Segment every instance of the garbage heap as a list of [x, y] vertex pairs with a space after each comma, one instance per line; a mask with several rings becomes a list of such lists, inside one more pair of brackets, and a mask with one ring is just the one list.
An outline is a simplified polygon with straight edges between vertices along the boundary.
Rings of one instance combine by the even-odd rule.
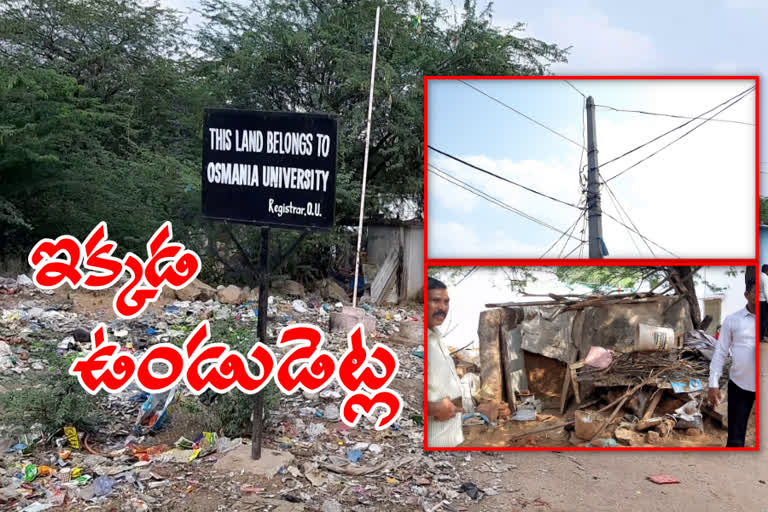
[[[490, 309], [481, 313], [478, 326], [479, 354], [476, 360], [459, 355], [455, 356], [464, 388], [465, 425], [484, 423], [493, 428], [512, 422], [530, 422], [529, 433], [550, 432], [561, 428], [565, 445], [600, 446], [666, 444], [674, 431], [694, 437], [704, 433], [703, 414], [711, 416], [720, 427], [727, 428], [727, 377], [720, 384], [725, 399], [713, 409], [705, 401], [710, 362], [716, 341], [704, 331], [693, 329], [688, 303], [678, 295], [624, 294], [604, 296], [554, 296], [547, 302], [488, 304]], [[553, 415], [559, 416], [562, 421], [552, 424]]]
[[[319, 393], [299, 393], [282, 397], [265, 422], [262, 453], [266, 462], [276, 456], [275, 465], [257, 464], [250, 459], [250, 439], [200, 429], [198, 420], [207, 406], [200, 397], [191, 396], [182, 385], [172, 394], [148, 395], [133, 387], [108, 397], [99, 413], [105, 421], [96, 429], [65, 428], [44, 436], [39, 427], [22, 428], [0, 413], [0, 509], [31, 512], [62, 506], [80, 510], [233, 510], [366, 510], [386, 508], [396, 510], [431, 509], [443, 502], [472, 500], [461, 489], [463, 468], [450, 455], [423, 453], [423, 320], [421, 304], [371, 305], [364, 296], [361, 306], [367, 321], [374, 321], [368, 344], [385, 343], [396, 352], [401, 366], [391, 387], [404, 397], [403, 416], [386, 431], [374, 431], [373, 421], [364, 417], [354, 429], [343, 424], [338, 417], [343, 391], [335, 383]], [[109, 338], [137, 356], [159, 342], [179, 343], [203, 318], [256, 328], [258, 292], [230, 285], [217, 288], [198, 283], [163, 297], [139, 318], [129, 321], [110, 317], [112, 293], [63, 290], [39, 291], [23, 279], [3, 278], [0, 293], [0, 394], [35, 388], [49, 372], [49, 359], [81, 355], [90, 349], [88, 334], [99, 321], [107, 324]], [[280, 358], [281, 352], [275, 344], [280, 328], [293, 323], [313, 323], [326, 331], [326, 348], [338, 358], [347, 350], [347, 331], [331, 328], [331, 317], [350, 305], [344, 290], [334, 294], [332, 282], [317, 283], [310, 291], [294, 281], [272, 283], [269, 301], [267, 342]], [[251, 472], [261, 466], [261, 474]]]

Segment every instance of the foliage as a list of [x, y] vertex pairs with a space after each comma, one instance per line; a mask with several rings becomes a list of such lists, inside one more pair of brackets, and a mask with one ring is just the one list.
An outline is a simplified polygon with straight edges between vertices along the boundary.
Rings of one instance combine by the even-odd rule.
[[[524, 291], [529, 282], [537, 281], [536, 272], [551, 272], [551, 267], [540, 267], [528, 266], [524, 267], [508, 266], [464, 267], [436, 267], [432, 266], [428, 268], [428, 276], [443, 280], [447, 286], [457, 286], [465, 279], [479, 270], [486, 272], [502, 271], [506, 279], [506, 284], [513, 291], [520, 292]], [[497, 286], [494, 282], [491, 286]]]
[[[0, 214], [1, 258], [24, 255], [39, 238], [70, 234], [81, 238], [103, 219], [120, 250], [143, 254], [146, 240], [164, 220], [173, 220], [175, 238], [202, 255], [205, 280], [255, 280], [259, 229], [210, 223], [200, 216], [200, 169], [203, 108], [212, 107], [331, 113], [338, 117], [337, 223], [356, 217], [359, 210], [375, 7], [381, 3], [370, 0], [259, 0], [246, 7], [236, 0], [202, 0], [200, 28], [188, 31], [178, 14], [151, 0], [0, 0]], [[393, 209], [391, 205], [423, 204], [423, 104], [425, 75], [500, 75], [545, 74], [551, 63], [565, 61], [567, 50], [525, 36], [522, 23], [506, 31], [493, 25], [491, 6], [479, 10], [470, 0], [455, 14], [421, 0], [391, 0], [382, 7], [365, 212], [371, 217]], [[292, 253], [289, 249], [301, 234], [274, 229], [270, 238], [275, 269], [309, 282], [343, 266], [354, 242], [354, 233], [342, 226], [330, 232], [307, 235]]]
[[768, 198], [760, 198], [759, 207], [759, 217], [761, 225], [768, 225]]
[[[630, 267], [614, 266], [575, 266], [541, 267], [534, 266], [520, 267], [515, 266], [499, 267], [495, 266], [483, 267], [443, 267], [429, 266], [427, 275], [443, 280], [447, 285], [455, 286], [479, 269], [490, 271], [502, 270], [506, 278], [506, 283], [512, 291], [524, 291], [529, 282], [535, 281], [537, 272], [551, 272], [562, 282], [570, 286], [580, 285], [590, 288], [593, 293], [607, 294], [617, 291], [636, 291], [644, 282], [652, 288], [669, 276], [670, 266], [634, 266]], [[695, 283], [704, 285], [712, 292], [717, 293], [726, 290], [705, 279], [701, 270], [693, 276]], [[744, 267], [729, 267], [725, 272], [732, 277], [745, 272]]]
[[51, 436], [67, 425], [74, 425], [79, 431], [93, 431], [105, 421], [102, 407], [106, 402], [106, 393], [101, 392], [92, 396], [82, 388], [77, 380], [66, 372], [77, 355], [73, 354], [58, 359], [54, 354], [47, 359], [51, 370], [39, 378], [39, 383], [33, 387], [10, 391], [0, 395], [0, 409], [2, 413], [3, 422], [23, 427], [28, 431], [38, 425], [46, 436]]

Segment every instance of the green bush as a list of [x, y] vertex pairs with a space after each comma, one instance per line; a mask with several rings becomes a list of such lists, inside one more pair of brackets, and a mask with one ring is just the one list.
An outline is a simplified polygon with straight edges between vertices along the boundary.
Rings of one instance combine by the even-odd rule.
[[61, 358], [53, 357], [49, 359], [50, 371], [33, 387], [8, 392], [0, 395], [0, 406], [4, 423], [30, 429], [38, 423], [46, 436], [52, 436], [66, 425], [73, 425], [80, 431], [95, 431], [104, 421], [102, 407], [105, 403], [107, 394], [101, 392], [95, 395], [90, 395], [80, 385], [77, 379], [69, 375], [67, 371], [77, 354], [72, 354]]

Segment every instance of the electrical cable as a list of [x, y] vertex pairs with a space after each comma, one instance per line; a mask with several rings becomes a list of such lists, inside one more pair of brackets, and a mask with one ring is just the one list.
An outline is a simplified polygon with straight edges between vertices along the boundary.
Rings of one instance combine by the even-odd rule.
[[600, 167], [603, 168], [608, 165], [660, 139], [669, 134], [686, 126], [696, 120], [701, 118], [716, 109], [738, 98], [739, 100], [754, 89], [754, 86], [753, 86], [741, 92], [735, 96], [730, 98], [724, 102], [719, 104], [696, 117], [671, 129], [656, 137], [604, 163], [600, 164]]
[[477, 189], [471, 185], [453, 176], [430, 164], [433, 170], [429, 171], [437, 176], [490, 202], [530, 220], [559, 233], [563, 234], [563, 231], [537, 218], [525, 213]]
[[586, 95], [572, 84], [570, 81], [564, 79], [563, 81], [577, 92], [585, 99], [586, 99]]
[[511, 106], [490, 95], [478, 88], [463, 80], [459, 79], [458, 81], [471, 88], [483, 95], [509, 109], [532, 122], [546, 129], [556, 135], [576, 145], [581, 147], [581, 145], [568, 137], [525, 114]]
[[[710, 120], [734, 105], [746, 97], [753, 87], [745, 93], [723, 108], [699, 124], [664, 146], [658, 150], [654, 152], [605, 181], [610, 181], [623, 174], [654, 156], [691, 133], [708, 122]], [[600, 167], [604, 167], [603, 163]]]
[[[627, 220], [631, 223], [634, 228], [639, 231], [639, 230], [626, 211], [620, 204], [617, 197], [615, 195], [612, 190], [604, 180], [602, 181], [609, 193], [609, 197], [614, 205], [620, 218], [621, 218], [623, 222], [622, 210], [626, 216]], [[639, 255], [641, 251], [635, 241], [631, 231], [627, 229], [629, 236]], [[655, 258], [656, 256], [653, 250], [650, 246], [647, 241], [643, 240], [651, 253]], [[598, 173], [598, 177], [602, 180], [602, 176]]]
[[[644, 111], [640, 110], [622, 109], [606, 105], [597, 105], [596, 103], [595, 107], [608, 109], [617, 112], [635, 113], [653, 116], [669, 117], [670, 118], [695, 120], [695, 117], [677, 115]], [[756, 124], [743, 121], [718, 119], [714, 119], [713, 121], [718, 122], [738, 124], [752, 126]]]
[[564, 201], [543, 193], [504, 177], [482, 168], [468, 162], [432, 146], [428, 144], [428, 148], [434, 151], [474, 169], [521, 188], [557, 202], [577, 209], [581, 209], [577, 205]]

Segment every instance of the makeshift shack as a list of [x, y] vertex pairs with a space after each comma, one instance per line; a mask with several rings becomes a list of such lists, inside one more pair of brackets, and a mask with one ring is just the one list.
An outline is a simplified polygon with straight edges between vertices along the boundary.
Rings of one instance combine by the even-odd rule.
[[424, 245], [423, 241], [424, 231], [422, 220], [400, 221], [391, 221], [379, 220], [367, 225], [367, 261], [364, 267], [364, 272], [371, 284], [370, 293], [372, 298], [376, 303], [389, 302], [396, 303], [406, 301], [420, 294], [424, 285]]
[[[574, 427], [577, 435], [573, 442], [579, 444], [618, 434], [616, 440], [625, 444], [657, 443], [674, 429], [687, 429], [689, 436], [703, 431], [702, 409], [713, 339], [702, 331], [694, 331], [688, 302], [681, 295], [656, 295], [646, 293], [581, 297], [553, 297], [551, 302], [488, 304], [490, 309], [481, 313], [478, 328], [480, 356], [480, 386], [473, 395], [479, 409], [498, 411], [500, 421], [535, 421], [542, 411], [542, 400], [559, 401], [559, 414], [574, 419], [560, 426]], [[703, 409], [724, 425], [727, 405], [722, 404], [715, 410]]]

